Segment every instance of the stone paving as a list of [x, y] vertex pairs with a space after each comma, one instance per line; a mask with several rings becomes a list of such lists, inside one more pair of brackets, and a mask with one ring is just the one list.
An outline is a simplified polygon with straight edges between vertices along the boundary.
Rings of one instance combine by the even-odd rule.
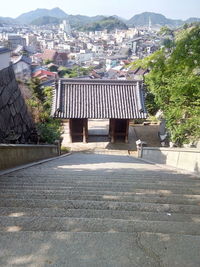
[[200, 267], [200, 178], [189, 175], [179, 173], [153, 165], [127, 155], [118, 154], [114, 155], [89, 153], [74, 153], [72, 155], [0, 176], [0, 266], [27, 266], [41, 267], [45, 266], [92, 267], [144, 267], [148, 266], [153, 267]]

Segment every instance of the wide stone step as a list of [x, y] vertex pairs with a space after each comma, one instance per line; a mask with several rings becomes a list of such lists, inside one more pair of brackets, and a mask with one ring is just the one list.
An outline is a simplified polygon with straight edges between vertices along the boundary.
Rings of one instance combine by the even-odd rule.
[[[119, 163], [120, 165], [125, 168], [121, 169], [117, 168], [116, 163], [112, 164], [112, 173], [116, 173], [119, 177], [123, 177], [123, 173], [126, 173], [126, 176], [131, 176], [131, 174], [135, 177], [139, 177], [140, 174], [143, 177], [159, 177], [159, 169], [162, 173], [162, 177], [174, 178], [189, 179], [195, 179], [198, 177], [191, 174], [186, 174], [175, 171], [170, 170], [168, 171], [163, 171], [163, 168], [159, 168], [153, 165], [148, 164], [142, 165], [132, 164], [127, 167], [126, 169], [126, 165]], [[77, 165], [73, 165], [73, 163], [72, 163], [68, 165], [63, 165], [66, 167], [62, 168], [62, 166], [59, 161], [58, 165], [61, 165], [61, 168], [55, 169], [52, 168], [56, 165], [49, 166], [51, 165], [46, 166], [43, 164], [44, 167], [42, 172], [39, 172], [43, 169], [39, 167], [39, 165], [32, 167], [28, 169], [31, 170], [30, 177], [34, 176], [37, 172], [41, 177], [49, 176], [47, 177], [62, 177], [66, 175], [66, 170], [69, 175], [73, 177], [78, 175], [79, 176], [87, 174], [88, 177], [95, 177], [95, 175], [100, 176], [103, 174], [99, 172], [96, 172], [96, 170], [91, 168], [91, 163], [86, 165], [89, 168], [85, 168], [85, 164], [84, 165], [80, 164], [78, 165], [82, 167], [81, 170], [81, 174], [77, 172]], [[27, 175], [27, 169], [22, 169], [17, 171], [5, 174], [6, 177], [26, 177]], [[109, 173], [105, 173], [105, 177], [109, 177]], [[103, 166], [108, 167], [109, 170], [111, 166], [102, 165]], [[51, 173], [50, 171], [49, 173], [47, 168], [51, 168]], [[144, 171], [144, 167], [149, 171]], [[104, 170], [106, 169], [104, 168], [100, 168]], [[128, 167], [132, 167], [131, 169]], [[156, 168], [156, 172], [154, 171]], [[98, 166], [99, 164], [95, 165]]]
[[53, 193], [60, 194], [72, 195], [75, 193], [81, 195], [107, 195], [114, 196], [112, 195], [123, 196], [133, 196], [137, 195], [152, 196], [181, 196], [186, 196], [184, 197], [190, 196], [189, 198], [199, 199], [200, 194], [196, 193], [195, 195], [194, 193], [190, 194], [183, 193], [182, 191], [178, 192], [173, 192], [170, 190], [163, 190], [143, 189], [137, 189], [130, 191], [111, 191], [111, 189], [110, 188], [106, 190], [95, 190], [85, 188], [85, 190], [77, 188], [68, 188], [68, 190], [64, 190], [60, 189], [60, 190], [38, 188], [36, 189], [33, 187], [29, 189], [20, 188], [16, 189], [17, 188], [6, 188], [0, 189], [1, 194], [2, 193], [13, 193], [20, 192], [22, 195], [26, 193], [31, 194], [31, 193], [50, 194], [55, 194]]
[[161, 233], [166, 234], [171, 233], [187, 235], [200, 235], [200, 223], [183, 222], [155, 221], [138, 221], [126, 220], [112, 219], [82, 218], [50, 217], [0, 217], [0, 231], [10, 232], [29, 231], [37, 231], [76, 232], [126, 232], [130, 233], [139, 232], [144, 232]]
[[192, 205], [182, 205], [166, 204], [144, 203], [125, 202], [103, 201], [95, 201], [73, 200], [52, 200], [36, 199], [32, 200], [24, 199], [0, 199], [0, 207], [14, 207], [37, 208], [49, 208], [53, 207], [69, 209], [86, 209], [109, 210], [114, 210], [137, 211], [158, 212], [175, 213], [198, 214], [200, 214], [200, 206]]
[[121, 196], [117, 194], [98, 194], [94, 195], [88, 194], [82, 194], [74, 192], [70, 194], [68, 193], [62, 194], [61, 192], [60, 194], [56, 192], [46, 193], [34, 192], [36, 193], [30, 192], [22, 192], [19, 190], [15, 191], [15, 190], [6, 193], [0, 192], [0, 199], [14, 199], [12, 198], [20, 199], [34, 199], [65, 200], [79, 200], [100, 201], [104, 201], [127, 202], [140, 202], [149, 203], [172, 204], [195, 205], [200, 205], [200, 195], [195, 197], [192, 195], [172, 195], [168, 196], [156, 195], [146, 195], [142, 194], [134, 195], [130, 196], [125, 194]]
[[[82, 177], [82, 179], [87, 178], [96, 178], [94, 177], [100, 178], [113, 179], [111, 178], [120, 179], [125, 179], [123, 178], [131, 179], [132, 177], [136, 179], [153, 179], [151, 178], [159, 179], [159, 175], [159, 172], [162, 176], [160, 178], [163, 179], [175, 180], [180, 181], [178, 180], [189, 181], [195, 181], [199, 179], [199, 177], [194, 175], [186, 174], [188, 175], [182, 174], [177, 175], [177, 172], [163, 172], [163, 169], [157, 170], [157, 175], [156, 172], [149, 172], [148, 168], [147, 170], [146, 170], [142, 168], [142, 165], [138, 172], [136, 167], [136, 169], [133, 168], [136, 166], [129, 166], [132, 167], [128, 170], [124, 168], [120, 169], [107, 169], [97, 170], [97, 172], [91, 170], [83, 169], [82, 170], [80, 165], [80, 170], [76, 167], [72, 173], [67, 167], [63, 172], [59, 171], [54, 172], [51, 167], [49, 168], [52, 170], [51, 173], [40, 170], [35, 171], [29, 170], [31, 171], [30, 176], [25, 172], [16, 172], [12, 175], [7, 174], [3, 177], [13, 178], [17, 178], [22, 177], [20, 178], [36, 177], [37, 174], [39, 176], [37, 177], [46, 178], [53, 178], [53, 179], [57, 178], [72, 177], [70, 178]], [[89, 166], [88, 164], [88, 169], [89, 169], [90, 164]], [[145, 165], [144, 168], [146, 167]]]
[[38, 172], [36, 176], [30, 175], [16, 175], [10, 176], [4, 175], [6, 176], [0, 176], [0, 182], [20, 181], [24, 182], [29, 181], [34, 181], [45, 182], [50, 181], [54, 182], [61, 181], [59, 182], [74, 181], [111, 181], [116, 182], [114, 181], [125, 182], [143, 181], [152, 182], [162, 182], [187, 183], [200, 183], [200, 179], [196, 177], [191, 177], [177, 176], [175, 175], [167, 177], [163, 176], [161, 177], [154, 175], [148, 176], [144, 176], [141, 174], [137, 176], [134, 174], [119, 175], [118, 173], [111, 173], [111, 175], [89, 175], [87, 172], [84, 176], [84, 174], [81, 175], [76, 173], [76, 175], [68, 173], [66, 175], [66, 173], [62, 175], [52, 175], [46, 174], [48, 175], [43, 175], [39, 173]]
[[1, 185], [0, 188], [1, 192], [3, 189], [28, 190], [53, 190], [66, 191], [71, 190], [92, 191], [103, 191], [126, 192], [137, 192], [137, 190], [145, 189], [152, 190], [167, 190], [171, 193], [180, 194], [200, 194], [200, 188], [196, 187], [185, 187], [181, 188], [177, 186], [165, 186], [154, 184], [153, 185], [137, 184], [133, 186], [112, 186], [106, 185], [84, 185], [86, 186], [81, 185], [61, 186], [49, 185], [43, 184], [45, 185], [28, 185], [30, 186], [22, 185], [20, 186], [19, 184], [15, 186], [11, 184], [12, 185]]
[[200, 186], [200, 183], [193, 183], [179, 182], [173, 181], [175, 182], [163, 181], [148, 181], [140, 180], [136, 181], [134, 180], [130, 181], [122, 180], [118, 181], [100, 180], [102, 179], [96, 180], [82, 180], [78, 179], [74, 180], [70, 180], [66, 179], [65, 181], [57, 181], [41, 180], [35, 181], [37, 180], [21, 181], [17, 180], [13, 181], [0, 181], [0, 188], [10, 186], [24, 186], [53, 186], [57, 187], [62, 186], [66, 187], [67, 186], [84, 186], [86, 185], [90, 187], [93, 186], [102, 186], [117, 187], [121, 186], [128, 187], [154, 187], [154, 186], [166, 188], [179, 188], [190, 187], [195, 188], [196, 186]]
[[134, 159], [130, 157], [87, 154], [75, 154], [75, 155], [12, 173], [8, 175], [0, 176], [0, 266], [32, 266], [36, 267], [49, 266], [92, 267], [96, 266], [123, 267], [133, 267], [190, 266], [199, 267], [200, 257], [199, 253], [200, 241], [200, 179], [190, 175], [178, 174], [172, 171]]
[[200, 222], [200, 214], [181, 214], [177, 213], [155, 212], [128, 211], [120, 210], [105, 210], [83, 209], [77, 209], [53, 208], [34, 208], [12, 207], [4, 207], [0, 208], [0, 212], [1, 216], [16, 217], [63, 217], [86, 218], [98, 218], [107, 219], [105, 218], [116, 219], [130, 220], [139, 221], [143, 220], [152, 221], [167, 221], [188, 222]]
[[36, 267], [47, 266], [53, 266], [88, 267], [92, 267], [96, 266], [101, 267], [105, 266], [114, 267], [154, 267], [167, 266], [171, 267], [178, 266], [188, 266], [199, 267], [200, 257], [199, 253], [200, 241], [200, 236], [168, 234], [142, 233], [89, 233], [51, 232], [36, 232], [31, 231], [27, 232], [0, 232], [1, 240], [0, 247], [1, 255], [1, 266], [32, 266]]

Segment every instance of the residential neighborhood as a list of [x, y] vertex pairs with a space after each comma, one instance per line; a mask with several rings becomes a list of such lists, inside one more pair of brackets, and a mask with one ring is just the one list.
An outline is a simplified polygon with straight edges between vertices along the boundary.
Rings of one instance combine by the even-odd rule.
[[120, 79], [118, 80], [134, 79], [136, 73], [127, 67], [129, 63], [147, 56], [151, 54], [161, 47], [163, 43], [163, 37], [158, 34], [158, 31], [152, 30], [150, 25], [146, 29], [142, 28], [130, 28], [126, 30], [115, 30], [111, 32], [106, 31], [84, 32], [73, 30], [67, 20], [63, 20], [60, 25], [34, 26], [21, 26], [17, 25], [14, 27], [10, 25], [5, 25], [0, 28], [0, 46], [5, 49], [9, 49], [10, 53], [10, 58], [6, 64], [12, 64], [16, 75], [17, 79], [22, 80], [27, 80], [33, 77], [37, 77], [42, 81], [51, 79], [53, 77], [59, 77], [59, 71], [63, 66], [67, 69], [71, 69], [76, 66], [91, 70], [87, 74], [77, 73], [77, 78], [104, 79]]

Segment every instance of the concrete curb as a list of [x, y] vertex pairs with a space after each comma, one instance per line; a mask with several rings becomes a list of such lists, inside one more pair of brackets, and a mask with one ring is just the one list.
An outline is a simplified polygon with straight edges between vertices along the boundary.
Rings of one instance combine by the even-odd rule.
[[152, 164], [163, 169], [165, 169], [173, 171], [178, 173], [191, 175], [196, 177], [199, 178], [199, 175], [193, 172], [187, 171], [188, 170], [181, 169], [168, 165], [163, 164], [159, 164], [149, 160], [141, 158], [136, 158], [144, 162]]
[[51, 161], [61, 158], [66, 157], [72, 154], [72, 152], [69, 152], [69, 153], [59, 156], [51, 158], [46, 159], [31, 163], [23, 165], [22, 165], [12, 168], [0, 171], [0, 176], [7, 174], [9, 174], [16, 171], [28, 168], [33, 166], [38, 165]]

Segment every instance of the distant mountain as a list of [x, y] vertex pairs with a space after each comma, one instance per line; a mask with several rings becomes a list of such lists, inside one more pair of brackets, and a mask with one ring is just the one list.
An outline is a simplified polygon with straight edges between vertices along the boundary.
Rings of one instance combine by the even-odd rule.
[[106, 30], [111, 31], [117, 29], [128, 29], [128, 27], [125, 23], [114, 17], [104, 17], [102, 20], [92, 23], [80, 28], [79, 30], [86, 31], [99, 31]]
[[101, 15], [91, 17], [87, 16], [79, 15], [68, 15], [68, 17], [67, 18], [70, 24], [73, 28], [78, 28], [82, 26], [84, 26], [91, 23], [99, 21], [105, 18], [105, 16], [101, 16]]
[[125, 22], [123, 23], [127, 23], [128, 20], [119, 16], [115, 15], [111, 16], [119, 20]]
[[37, 19], [43, 17], [52, 17], [62, 19], [67, 17], [67, 15], [64, 11], [59, 8], [54, 8], [50, 10], [48, 9], [37, 9], [33, 11], [27, 12], [29, 13], [25, 13], [16, 18], [16, 20], [20, 23], [24, 24], [28, 24]]
[[41, 17], [32, 21], [30, 24], [32, 25], [41, 26], [52, 24], [59, 24], [61, 20], [55, 17], [46, 16], [42, 16], [44, 17]]
[[148, 26], [150, 21], [152, 25], [158, 25], [163, 26], [165, 25], [174, 27], [175, 26], [179, 26], [183, 24], [184, 22], [181, 20], [175, 20], [166, 18], [164, 15], [151, 12], [145, 12], [134, 16], [129, 20], [127, 22], [128, 25], [133, 26]]
[[[71, 15], [67, 14], [60, 8], [57, 7], [52, 9], [38, 9], [23, 14], [16, 18], [17, 19], [0, 17], [0, 24], [29, 24], [33, 22], [38, 19], [41, 20], [35, 22], [43, 25], [49, 22], [53, 22], [53, 20], [48, 17], [54, 18], [56, 24], [56, 18], [60, 20], [63, 19], [67, 19], [73, 28], [77, 29], [85, 26], [94, 28], [97, 27], [101, 28], [105, 28], [102, 24], [103, 22], [100, 23], [100, 27], [96, 25], [91, 25], [91, 24], [99, 22], [109, 17], [100, 15], [91, 17], [87, 16], [79, 15]], [[177, 27], [182, 25], [185, 23], [199, 22], [200, 18], [190, 18], [186, 21], [180, 20], [169, 19], [161, 14], [150, 12], [146, 12], [133, 16], [131, 19], [127, 20], [118, 16], [114, 15], [111, 17], [116, 19], [117, 27], [126, 28], [122, 23], [120, 27], [119, 21], [129, 26], [129, 27], [134, 26], [138, 27], [139, 26], [149, 26], [149, 19], [152, 25], [163, 26], [165, 25], [171, 27]]]
[[200, 18], [197, 18], [193, 17], [188, 19], [184, 22], [187, 23], [200, 22]]
[[12, 24], [16, 23], [15, 19], [8, 17], [0, 17], [0, 23], [3, 24]]
[[[69, 15], [59, 8], [54, 8], [50, 10], [48, 9], [36, 9], [36, 10], [25, 13], [16, 18], [16, 21], [23, 24], [29, 24], [38, 19], [44, 17], [53, 17], [59, 19], [68, 19], [72, 27], [80, 27], [80, 25], [85, 25], [89, 23], [95, 22], [100, 20], [105, 17], [103, 16], [96, 16], [92, 17], [80, 15]], [[47, 20], [46, 19], [42, 21], [44, 22]], [[37, 20], [36, 23], [38, 23]]]

